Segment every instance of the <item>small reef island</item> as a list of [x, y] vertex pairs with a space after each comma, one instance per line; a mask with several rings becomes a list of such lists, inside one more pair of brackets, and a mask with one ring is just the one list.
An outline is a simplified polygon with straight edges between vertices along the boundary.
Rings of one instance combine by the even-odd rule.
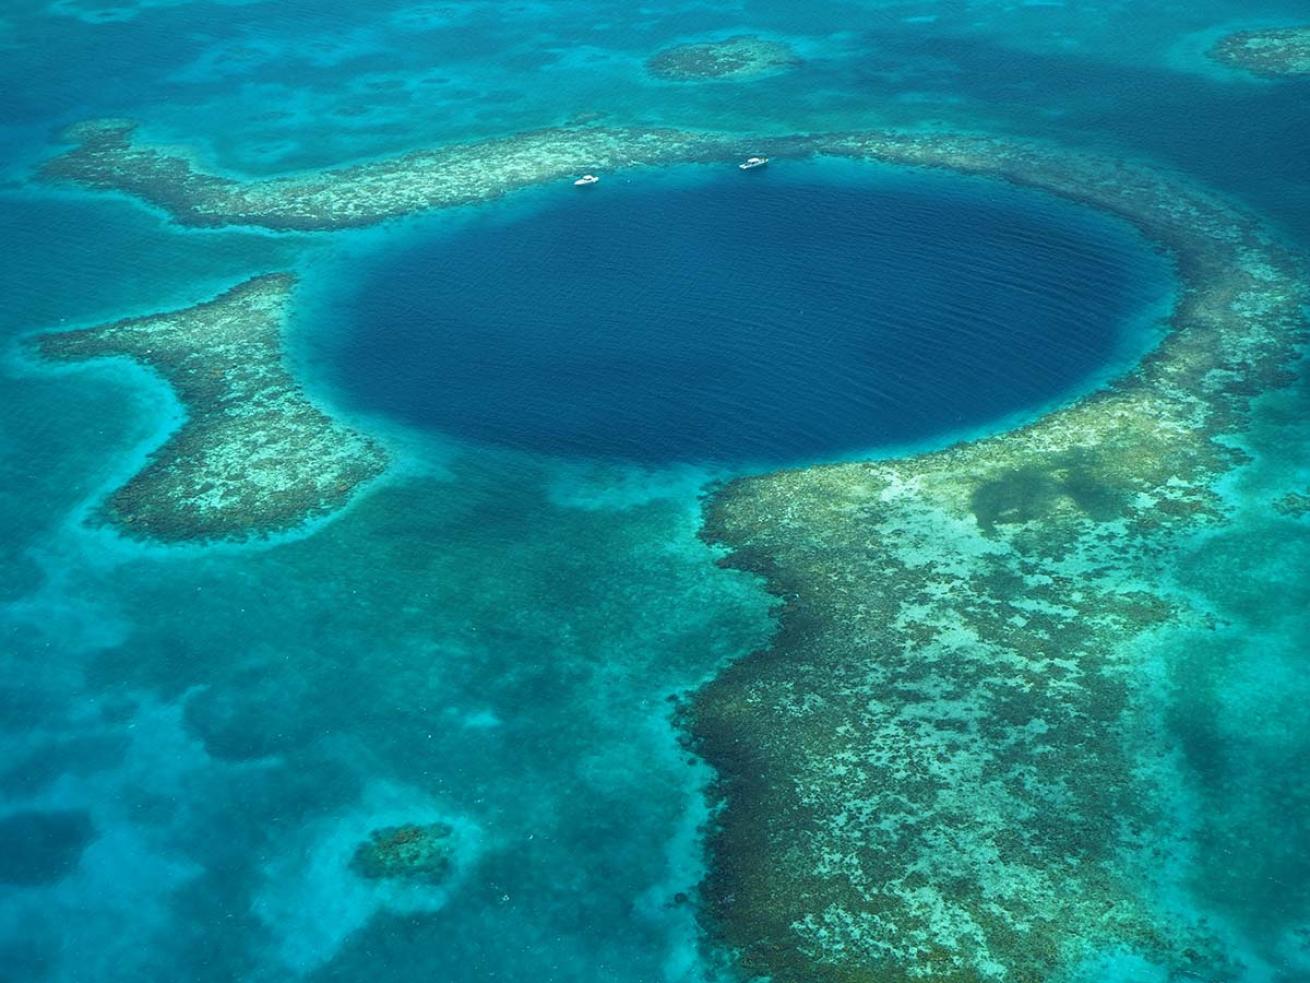
[[1310, 75], [1310, 25], [1296, 27], [1243, 31], [1229, 35], [1218, 42], [1211, 50], [1211, 56], [1222, 63], [1260, 75], [1270, 77]]
[[453, 866], [453, 826], [439, 822], [430, 824], [406, 824], [375, 829], [355, 850], [350, 863], [351, 869], [367, 880], [400, 880], [436, 884], [446, 881]]
[[797, 66], [801, 61], [787, 44], [744, 34], [721, 41], [686, 44], [666, 49], [652, 56], [646, 63], [647, 70], [653, 77], [670, 81], [689, 82], [715, 80], [749, 80], [787, 71]]
[[[1125, 748], [1142, 696], [1155, 685], [1135, 648], [1162, 625], [1204, 624], [1213, 616], [1162, 586], [1161, 566], [1186, 536], [1230, 522], [1220, 482], [1246, 459], [1239, 445], [1253, 398], [1287, 384], [1305, 334], [1310, 278], [1301, 260], [1256, 218], [1178, 176], [1041, 144], [944, 133], [864, 132], [762, 139], [751, 144], [775, 160], [815, 154], [939, 169], [1033, 187], [1125, 219], [1175, 259], [1179, 294], [1164, 340], [1134, 371], [1098, 392], [1016, 430], [925, 455], [818, 466], [740, 478], [711, 491], [705, 506], [704, 538], [725, 548], [725, 564], [761, 574], [780, 603], [780, 628], [771, 646], [732, 664], [679, 705], [686, 740], [716, 771], [719, 803], [700, 906], [707, 935], [737, 957], [745, 975], [789, 983], [1049, 980], [1097, 952], [1129, 951], [1172, 974], [1223, 978], [1226, 955], [1210, 929], [1163, 905], [1159, 852], [1174, 840], [1151, 766]], [[383, 465], [379, 449], [310, 408], [280, 365], [276, 328], [292, 287], [289, 277], [256, 279], [206, 306], [81, 332], [44, 336], [40, 349], [59, 359], [125, 354], [153, 365], [174, 383], [191, 419], [107, 508], [112, 518], [164, 539], [206, 538], [331, 508]], [[486, 199], [585, 168], [734, 159], [739, 139], [666, 130], [589, 128], [540, 131], [293, 178], [244, 182], [208, 174], [186, 155], [136, 144], [128, 124], [77, 129], [78, 147], [47, 165], [46, 176], [140, 195], [190, 224], [336, 229], [419, 209]], [[355, 868], [370, 877], [441, 868], [440, 830], [401, 826], [377, 831], [356, 853]]]
[[171, 385], [188, 414], [185, 424], [151, 456], [146, 467], [110, 496], [103, 508], [104, 517], [130, 536], [170, 542], [244, 539], [284, 531], [343, 504], [360, 484], [382, 473], [386, 456], [378, 443], [332, 420], [307, 399], [284, 365], [280, 332], [296, 279], [288, 274], [274, 274], [253, 279], [208, 302], [180, 311], [130, 319], [99, 327], [36, 336], [35, 345], [45, 358], [66, 361], [115, 356], [130, 358], [154, 369]]

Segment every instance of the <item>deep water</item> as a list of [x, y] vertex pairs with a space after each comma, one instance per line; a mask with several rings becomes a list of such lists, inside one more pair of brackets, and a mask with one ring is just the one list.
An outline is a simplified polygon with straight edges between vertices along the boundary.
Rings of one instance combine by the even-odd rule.
[[[769, 640], [772, 603], [755, 581], [722, 568], [697, 537], [704, 477], [1007, 425], [1095, 385], [1150, 343], [1149, 320], [1169, 285], [1165, 263], [1116, 223], [1030, 193], [858, 167], [777, 166], [763, 173], [612, 174], [586, 198], [565, 186], [335, 237], [185, 229], [118, 195], [52, 189], [31, 177], [65, 123], [107, 114], [140, 118], [149, 137], [186, 144], [231, 173], [276, 174], [602, 114], [604, 121], [788, 133], [897, 124], [1008, 133], [1163, 163], [1262, 213], [1299, 246], [1310, 247], [1310, 83], [1256, 81], [1207, 63], [1204, 48], [1228, 27], [1305, 20], [1305, 0], [1013, 4], [1007, 0], [434, 3], [403, 0], [13, 0], [0, 11], [0, 247], [0, 978], [7, 982], [186, 980], [700, 981], [718, 976], [717, 958], [698, 944], [692, 908], [709, 776], [677, 742], [668, 699]], [[1138, 653], [1160, 680], [1149, 706], [1170, 765], [1152, 776], [1190, 850], [1173, 868], [1148, 873], [1221, 930], [1241, 968], [1206, 983], [1301, 983], [1310, 977], [1310, 675], [1305, 672], [1310, 526], [1269, 504], [1310, 481], [1310, 391], [1304, 379], [1259, 405], [1244, 466], [1225, 489], [1238, 517], [1221, 535], [1198, 536], [1160, 576], [1216, 616], [1160, 634]], [[31, 361], [20, 342], [30, 332], [196, 304], [248, 275], [287, 268], [302, 274], [305, 300], [292, 328], [297, 370], [318, 398], [389, 440], [399, 457], [392, 479], [309, 536], [247, 547], [165, 549], [122, 541], [89, 521], [95, 506], [181, 419], [181, 410], [152, 375], [116, 362], [52, 370]], [[679, 85], [648, 80], [641, 62], [667, 44], [749, 32], [788, 40], [805, 60], [797, 71], [749, 84]], [[460, 832], [456, 876], [444, 887], [404, 890], [366, 883], [348, 871], [352, 847], [374, 825], [443, 820]], [[1147, 983], [1164, 977], [1134, 957], [1108, 953], [1096, 983]], [[597, 349], [636, 354], [631, 386], [601, 385]], [[800, 314], [802, 296], [830, 305], [823, 330]], [[653, 262], [679, 275], [655, 280], [626, 273]], [[532, 289], [496, 290], [509, 273], [538, 278]], [[604, 324], [576, 317], [583, 298], [603, 306]], [[687, 301], [717, 312], [710, 333]], [[849, 249], [814, 235], [836, 225]], [[699, 228], [694, 252], [677, 230]]]
[[1170, 296], [1167, 263], [1127, 227], [1057, 199], [962, 178], [907, 173], [865, 164], [789, 162], [744, 175], [729, 165], [664, 176], [646, 173], [579, 191], [565, 185], [506, 215], [401, 239], [363, 267], [346, 298], [338, 332], [318, 331], [344, 403], [461, 438], [558, 456], [611, 458], [644, 464], [779, 465], [934, 441], [1052, 402], [1134, 361], [1150, 343], [1152, 320]]

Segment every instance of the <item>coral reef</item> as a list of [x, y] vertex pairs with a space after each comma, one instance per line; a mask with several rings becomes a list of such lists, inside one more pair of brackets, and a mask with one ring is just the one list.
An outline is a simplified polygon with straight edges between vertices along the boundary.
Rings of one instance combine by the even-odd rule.
[[647, 71], [654, 77], [673, 81], [746, 80], [786, 71], [799, 64], [799, 60], [790, 47], [780, 42], [744, 35], [721, 41], [680, 45], [658, 52], [646, 62]]
[[1310, 75], [1310, 26], [1236, 32], [1221, 39], [1211, 50], [1211, 57], [1223, 63], [1261, 75], [1272, 77]]
[[[1102, 391], [1016, 431], [914, 458], [824, 466], [739, 479], [717, 490], [706, 503], [706, 537], [731, 549], [727, 563], [762, 574], [783, 604], [775, 645], [738, 662], [700, 690], [681, 712], [691, 742], [717, 770], [723, 803], [702, 898], [706, 929], [737, 954], [745, 971], [779, 981], [1045, 981], [1099, 949], [1130, 949], [1172, 970], [1223, 975], [1223, 960], [1202, 929], [1162, 913], [1150, 873], [1167, 866], [1141, 850], [1171, 838], [1141, 770], [1152, 736], [1138, 696], [1153, 684], [1140, 644], [1159, 625], [1208, 622], [1165, 586], [1170, 553], [1189, 532], [1226, 522], [1215, 481], [1245, 459], [1228, 436], [1244, 430], [1251, 397], [1285, 384], [1305, 330], [1306, 270], [1256, 220], [1188, 183], [1153, 170], [1012, 141], [940, 134], [868, 133], [760, 139], [750, 149], [773, 156], [825, 154], [949, 170], [1031, 186], [1123, 217], [1175, 258], [1181, 291], [1165, 340], [1135, 371]], [[72, 133], [81, 146], [49, 163], [47, 175], [135, 193], [193, 224], [253, 223], [276, 228], [335, 228], [496, 195], [580, 170], [733, 158], [740, 141], [668, 130], [590, 128], [542, 131], [298, 177], [245, 183], [204, 173], [182, 153], [135, 145], [128, 123], [101, 123]], [[278, 414], [265, 423], [290, 463], [261, 456], [240, 416], [253, 390], [212, 372], [216, 338], [247, 320], [220, 313], [252, 306], [239, 291], [274, 292], [258, 321], [266, 352], [239, 364], [276, 365], [275, 309], [290, 284], [258, 280], [207, 308], [45, 339], [50, 355], [132, 354], [162, 368], [194, 411], [192, 422], [109, 507], [166, 539], [247, 529], [268, 485], [246, 479], [248, 460], [262, 461], [290, 489], [283, 519], [330, 506], [327, 456]], [[377, 450], [305, 407], [318, 423], [304, 429], [349, 461], [342, 492], [381, 466]]]
[[912, 458], [825, 466], [738, 479], [717, 490], [706, 503], [706, 537], [733, 550], [724, 562], [763, 575], [781, 602], [781, 625], [773, 646], [736, 663], [697, 693], [681, 714], [695, 746], [719, 772], [723, 810], [711, 840], [713, 866], [702, 889], [707, 927], [752, 973], [778, 981], [1048, 981], [1100, 950], [1127, 948], [1173, 971], [1224, 977], [1224, 958], [1203, 930], [1161, 910], [1150, 874], [1167, 866], [1144, 850], [1176, 839], [1144, 776], [1153, 736], [1137, 699], [1152, 683], [1141, 643], [1157, 625], [1207, 620], [1163, 587], [1169, 553], [1188, 531], [1226, 521], [1214, 481], [1244, 459], [1222, 436], [1243, 430], [1251, 396], [1284, 384], [1305, 330], [1306, 270], [1252, 219], [1185, 183], [1153, 172], [1042, 148], [971, 138], [830, 137], [825, 150], [1005, 178], [1084, 202], [1129, 219], [1176, 258], [1181, 293], [1166, 340], [1135, 371], [1109, 388], [1014, 432]]
[[1310, 515], [1310, 490], [1304, 492], [1296, 491], [1290, 492], [1278, 499], [1274, 504], [1275, 510], [1281, 514], [1295, 518], [1299, 518]]
[[724, 140], [667, 129], [615, 129], [580, 127], [534, 131], [482, 142], [452, 145], [341, 169], [262, 181], [240, 181], [203, 172], [184, 151], [134, 144], [134, 123], [112, 118], [79, 124], [66, 130], [66, 138], [79, 144], [75, 149], [44, 164], [45, 178], [128, 192], [167, 210], [181, 223], [198, 226], [245, 224], [283, 230], [327, 230], [366, 225], [422, 210], [488, 200], [518, 188], [571, 177], [583, 172], [715, 158], [736, 153]]
[[295, 280], [289, 274], [272, 274], [251, 279], [207, 303], [179, 311], [129, 319], [99, 327], [37, 336], [34, 342], [44, 357], [68, 361], [123, 355], [155, 369], [170, 383], [188, 413], [185, 424], [151, 455], [147, 466], [107, 499], [103, 515], [132, 536], [175, 542], [249, 538], [287, 529], [342, 505], [361, 483], [382, 473], [386, 455], [375, 442], [331, 420], [308, 400], [284, 367], [280, 332]]
[[379, 828], [371, 831], [367, 840], [358, 846], [351, 859], [350, 868], [366, 879], [400, 879], [437, 883], [446, 879], [452, 867], [453, 827], [439, 822], [425, 825], [411, 824]]

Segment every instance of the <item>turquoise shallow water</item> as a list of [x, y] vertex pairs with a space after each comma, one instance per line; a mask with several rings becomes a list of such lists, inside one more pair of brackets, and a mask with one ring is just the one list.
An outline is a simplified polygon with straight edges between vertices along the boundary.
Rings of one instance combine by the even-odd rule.
[[[719, 567], [697, 537], [700, 472], [685, 467], [549, 461], [413, 431], [340, 395], [313, 334], [342, 328], [332, 304], [354, 286], [342, 279], [398, 250], [441, 249], [455, 224], [487, 237], [480, 210], [331, 237], [184, 230], [117, 196], [55, 191], [27, 180], [61, 124], [105, 114], [141, 117], [148, 134], [197, 146], [234, 173], [278, 173], [607, 112], [607, 120], [777, 131], [938, 122], [1058, 140], [1159, 160], [1259, 209], [1300, 244], [1310, 245], [1307, 85], [1241, 79], [1205, 63], [1203, 40], [1225, 25], [1303, 18], [1301, 3], [1075, 4], [935, 3], [563, 4], [251, 3], [24, 0], [3, 11], [0, 101], [8, 183], [0, 196], [4, 354], [0, 408], [0, 730], [0, 978], [17, 980], [276, 979], [702, 980], [719, 971], [698, 945], [688, 895], [700, 875], [706, 770], [678, 748], [665, 700], [769, 639], [770, 601], [752, 580]], [[1265, 401], [1247, 444], [1254, 458], [1227, 489], [1241, 519], [1222, 536], [1198, 537], [1166, 579], [1217, 613], [1216, 626], [1163, 632], [1145, 652], [1161, 683], [1154, 707], [1174, 764], [1159, 777], [1193, 846], [1172, 876], [1176, 905], [1205, 913], [1224, 933], [1250, 982], [1310, 979], [1307, 815], [1306, 522], [1271, 512], [1268, 501], [1310, 481], [1310, 393], [1303, 382]], [[125, 543], [82, 522], [89, 508], [179, 421], [180, 408], [148, 373], [115, 363], [50, 371], [28, 361], [16, 342], [26, 332], [197, 303], [248, 274], [296, 268], [313, 300], [294, 323], [297, 362], [311, 390], [397, 443], [401, 460], [394, 479], [308, 538], [246, 549], [162, 549]], [[646, 79], [640, 62], [663, 44], [748, 30], [790, 40], [806, 61], [796, 72], [748, 85], [680, 86]], [[379, 889], [342, 872], [353, 844], [374, 824], [441, 819], [460, 833], [455, 878], [437, 889]], [[511, 229], [542, 210], [531, 194], [489, 206], [490, 221]], [[1160, 976], [1126, 955], [1088, 977], [1135, 983]], [[1124, 297], [1148, 305], [1157, 298], [1138, 267]], [[1125, 355], [1103, 345], [1078, 364]], [[1011, 408], [1062, 396], [1059, 385]]]

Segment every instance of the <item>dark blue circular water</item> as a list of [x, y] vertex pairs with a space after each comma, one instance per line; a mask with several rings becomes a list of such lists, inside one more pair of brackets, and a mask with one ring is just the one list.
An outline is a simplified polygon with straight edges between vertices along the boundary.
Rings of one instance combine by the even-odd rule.
[[981, 426], [1074, 392], [1113, 362], [1138, 355], [1146, 343], [1143, 314], [1168, 295], [1166, 264], [1124, 225], [1043, 195], [947, 175], [915, 175], [852, 165], [795, 164], [750, 174], [668, 176], [624, 183], [615, 177], [583, 192], [564, 185], [549, 199], [391, 248], [366, 271], [329, 353], [337, 387], [351, 403], [469, 440], [559, 455], [626, 459], [646, 463], [782, 464], [913, 442]]

